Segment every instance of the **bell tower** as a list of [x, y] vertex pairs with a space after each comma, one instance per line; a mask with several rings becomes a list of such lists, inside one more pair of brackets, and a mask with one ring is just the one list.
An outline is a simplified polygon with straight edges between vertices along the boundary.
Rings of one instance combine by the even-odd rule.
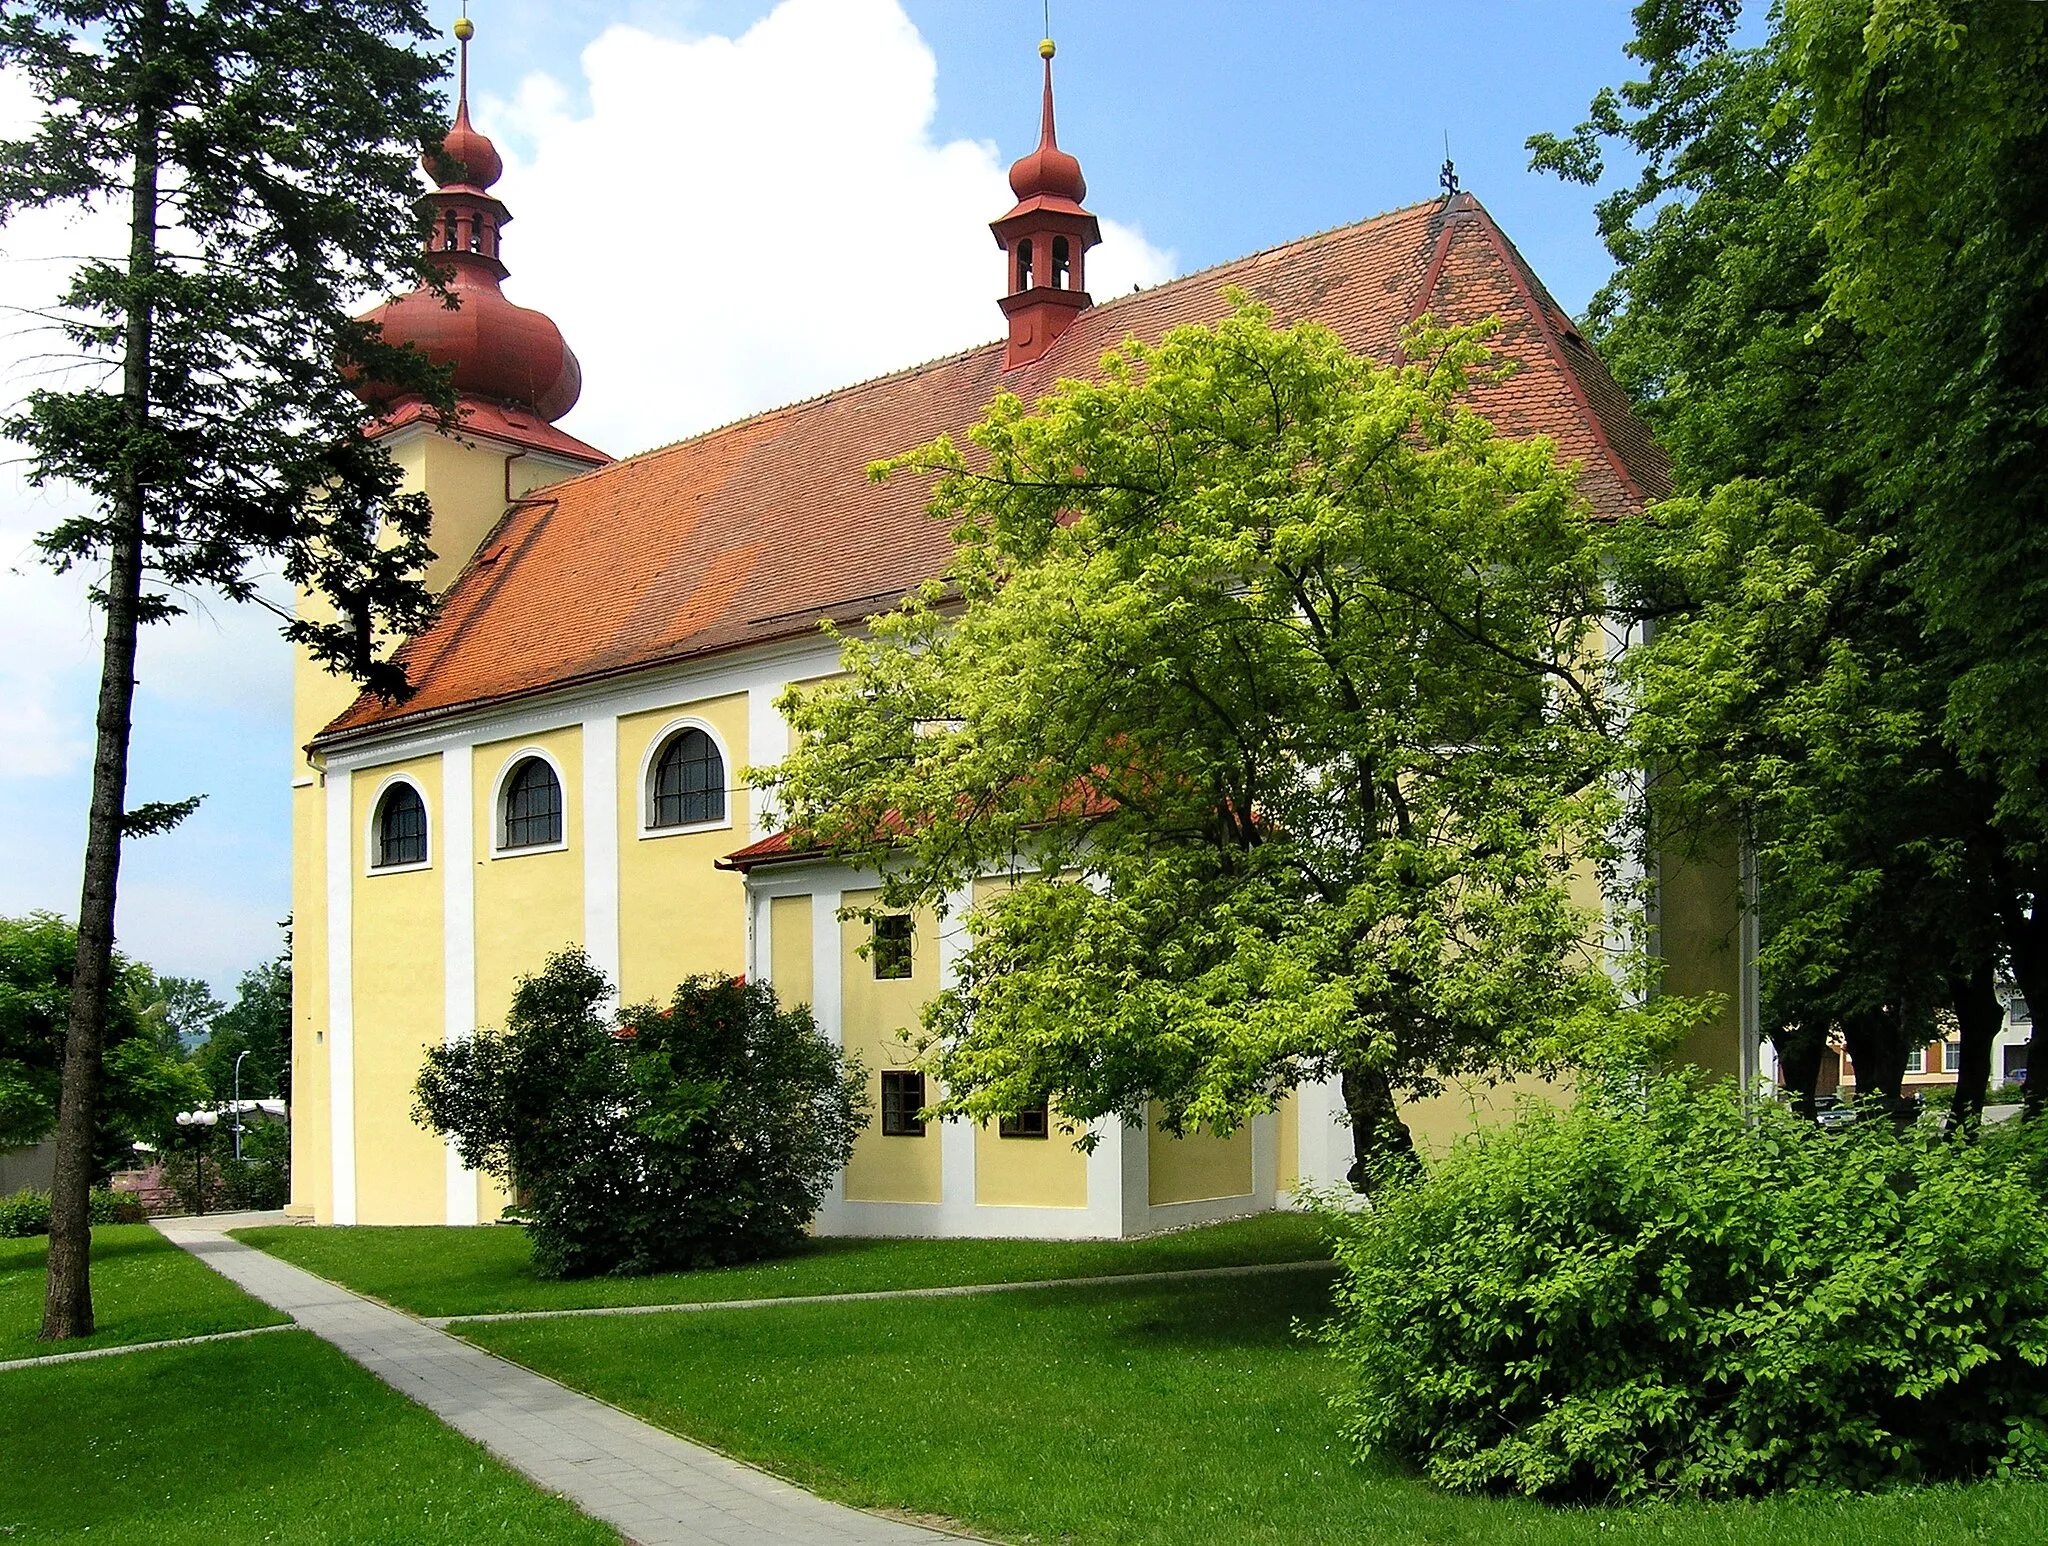
[[1086, 252], [1102, 240], [1098, 220], [1081, 205], [1088, 189], [1078, 160], [1057, 146], [1052, 79], [1053, 39], [1045, 38], [1038, 49], [1044, 62], [1041, 138], [1036, 149], [1015, 163], [1008, 174], [1017, 205], [990, 226], [1006, 257], [1006, 292], [999, 303], [1009, 325], [1005, 370], [1038, 360], [1092, 302], [1085, 285]]

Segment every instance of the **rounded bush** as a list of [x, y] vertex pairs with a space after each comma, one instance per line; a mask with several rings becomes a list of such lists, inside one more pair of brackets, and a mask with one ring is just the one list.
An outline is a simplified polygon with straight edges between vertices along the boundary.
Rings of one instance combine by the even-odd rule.
[[1326, 1339], [1356, 1378], [1339, 1402], [1358, 1446], [1417, 1464], [1445, 1488], [1574, 1500], [1733, 1496], [1802, 1487], [1865, 1489], [1902, 1481], [2041, 1473], [2048, 1451], [2048, 1123], [2007, 1123], [1974, 1137], [1943, 1138], [1932, 1121], [1900, 1132], [1879, 1121], [1828, 1133], [1771, 1104], [1746, 1111], [1735, 1093], [1671, 1078], [1583, 1096], [1568, 1112], [1530, 1103], [1512, 1124], [1465, 1139], [1435, 1169], [1392, 1181], [1365, 1212], [1332, 1220], [1344, 1273]]
[[614, 1020], [600, 1011], [612, 989], [581, 951], [556, 953], [540, 973], [519, 980], [505, 1030], [430, 1051], [417, 1088], [416, 1119], [455, 1140], [466, 1162], [499, 1176], [520, 1199], [512, 1214], [531, 1225], [535, 1270], [547, 1277], [642, 1273], [728, 1263], [798, 1245], [865, 1119], [865, 1074], [817, 1031], [807, 1008], [781, 1009], [767, 986], [711, 976], [687, 979], [666, 1006], [628, 1006]]

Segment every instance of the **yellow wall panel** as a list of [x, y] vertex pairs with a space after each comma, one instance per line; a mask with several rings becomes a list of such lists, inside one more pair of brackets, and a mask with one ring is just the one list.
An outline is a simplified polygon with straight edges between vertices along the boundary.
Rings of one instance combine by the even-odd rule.
[[[563, 948], [583, 944], [582, 753], [580, 724], [476, 747], [472, 763], [474, 814], [476, 1005], [480, 1026], [502, 1026], [517, 978], [540, 971], [549, 955]], [[563, 779], [563, 849], [498, 852], [500, 790], [507, 774], [529, 748], [552, 755]]]
[[1003, 1138], [997, 1123], [985, 1124], [976, 1130], [976, 1201], [982, 1205], [1084, 1208], [1087, 1204], [1087, 1157], [1076, 1148], [1071, 1137], [1060, 1132], [1058, 1112], [1051, 1113], [1050, 1134], [1046, 1139]]
[[1156, 1104], [1147, 1117], [1149, 1201], [1154, 1205], [1245, 1196], [1253, 1192], [1253, 1160], [1250, 1126], [1241, 1125], [1226, 1139], [1198, 1129], [1178, 1139], [1163, 1131]]
[[[858, 918], [841, 922], [842, 1023], [844, 1047], [861, 1057], [867, 1069], [871, 1122], [857, 1139], [845, 1179], [845, 1195], [852, 1201], [937, 1203], [943, 1186], [939, 1124], [928, 1124], [922, 1137], [886, 1137], [880, 1131], [881, 1070], [912, 1067], [912, 1049], [896, 1032], [918, 1027], [922, 1005], [938, 992], [938, 957], [936, 921], [928, 911], [914, 915], [911, 977], [900, 979], [876, 979], [872, 957], [861, 953], [872, 927]], [[877, 891], [845, 892], [842, 905], [852, 909], [878, 901]]]
[[1736, 843], [1732, 835], [1701, 856], [1665, 854], [1661, 869], [1658, 916], [1659, 947], [1666, 963], [1662, 991], [1681, 996], [1723, 995], [1720, 1013], [1695, 1030], [1674, 1052], [1673, 1062], [1689, 1063], [1727, 1078], [1740, 1074], [1740, 898]]
[[1478, 1079], [1455, 1079], [1438, 1095], [1404, 1103], [1399, 1112], [1422, 1156], [1431, 1159], [1443, 1156], [1457, 1139], [1479, 1128], [1501, 1125], [1512, 1119], [1519, 1101], [1532, 1098], [1557, 1106], [1569, 1105], [1574, 1090], [1568, 1081], [1554, 1081], [1528, 1075], [1490, 1086]]
[[773, 986], [781, 1007], [814, 1004], [813, 917], [813, 897], [806, 895], [770, 899], [771, 969]]
[[1278, 1150], [1277, 1189], [1283, 1197], [1300, 1181], [1300, 1099], [1298, 1091], [1290, 1090], [1281, 1100], [1276, 1113], [1276, 1129]]
[[[428, 1047], [443, 1041], [443, 842], [436, 820], [443, 808], [440, 757], [434, 756], [354, 772], [351, 789], [351, 832], [356, 1181], [359, 1216], [382, 1223], [440, 1223], [445, 1221], [445, 1148], [440, 1140], [411, 1121], [412, 1090]], [[419, 788], [428, 812], [429, 866], [386, 873], [369, 872], [369, 829], [377, 799], [391, 778], [403, 774]]]
[[[618, 751], [619, 897], [621, 996], [626, 1002], [666, 998], [683, 978], [705, 972], [735, 976], [745, 971], [745, 894], [742, 876], [715, 868], [716, 860], [748, 843], [750, 795], [738, 777], [747, 764], [748, 699], [740, 694], [620, 717]], [[649, 832], [644, 828], [645, 788], [651, 752], [680, 719], [707, 723], [725, 745], [728, 823], [699, 831]]]

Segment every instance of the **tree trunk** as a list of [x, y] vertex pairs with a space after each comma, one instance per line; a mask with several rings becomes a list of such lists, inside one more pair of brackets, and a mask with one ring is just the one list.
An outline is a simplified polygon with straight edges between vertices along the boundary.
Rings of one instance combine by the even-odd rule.
[[1412, 1165], [1416, 1159], [1412, 1136], [1400, 1117], [1394, 1092], [1383, 1071], [1374, 1067], [1346, 1068], [1341, 1077], [1341, 1089], [1353, 1134], [1354, 1160], [1346, 1178], [1360, 1192], [1370, 1192], [1376, 1178], [1389, 1168]]
[[1828, 1030], [1826, 1026], [1801, 1025], [1780, 1026], [1772, 1035], [1785, 1085], [1793, 1100], [1794, 1110], [1810, 1120], [1817, 1114], [1816, 1087], [1828, 1049]]
[[[143, 561], [145, 485], [139, 468], [125, 471], [113, 511], [105, 601], [106, 621], [91, 799], [60, 1097], [47, 1267], [46, 1301], [40, 1336], [46, 1342], [89, 1336], [95, 1331], [90, 1278], [90, 1204], [101, 1059], [111, 984], [115, 910], [126, 790]], [[138, 107], [131, 203], [129, 278], [124, 346], [123, 412], [132, 445], [140, 456], [149, 421], [157, 235], [160, 113], [146, 98]], [[165, 0], [152, 0], [138, 28], [145, 73], [161, 35]]]
[[1953, 1006], [1959, 1026], [1960, 1066], [1951, 1109], [1951, 1132], [1981, 1117], [1989, 1085], [1994, 1043], [2004, 1018], [1997, 994], [1995, 963], [1988, 953], [1967, 976], [1950, 978]]
[[1853, 1062], [1859, 1104], [1872, 1097], [1882, 1098], [1888, 1113], [1896, 1119], [1903, 1104], [1903, 1080], [1907, 1050], [1905, 1016], [1895, 1008], [1881, 1008], [1845, 1017], [1842, 1026], [1847, 1050]]

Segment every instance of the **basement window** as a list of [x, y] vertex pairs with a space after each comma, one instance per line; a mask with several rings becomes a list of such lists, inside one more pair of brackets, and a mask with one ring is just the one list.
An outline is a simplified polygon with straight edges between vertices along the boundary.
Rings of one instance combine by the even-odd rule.
[[1034, 1106], [1022, 1109], [999, 1120], [999, 1136], [1006, 1139], [1043, 1140], [1049, 1138], [1049, 1115], [1047, 1103], [1042, 1100]]
[[882, 1132], [884, 1136], [902, 1136], [923, 1137], [926, 1132], [926, 1124], [916, 1117], [925, 1104], [925, 1079], [922, 1073], [903, 1071], [884, 1071], [881, 1075], [882, 1097]]
[[913, 921], [909, 915], [888, 915], [875, 919], [871, 955], [874, 977], [878, 980], [907, 979], [912, 976], [913, 954]]

